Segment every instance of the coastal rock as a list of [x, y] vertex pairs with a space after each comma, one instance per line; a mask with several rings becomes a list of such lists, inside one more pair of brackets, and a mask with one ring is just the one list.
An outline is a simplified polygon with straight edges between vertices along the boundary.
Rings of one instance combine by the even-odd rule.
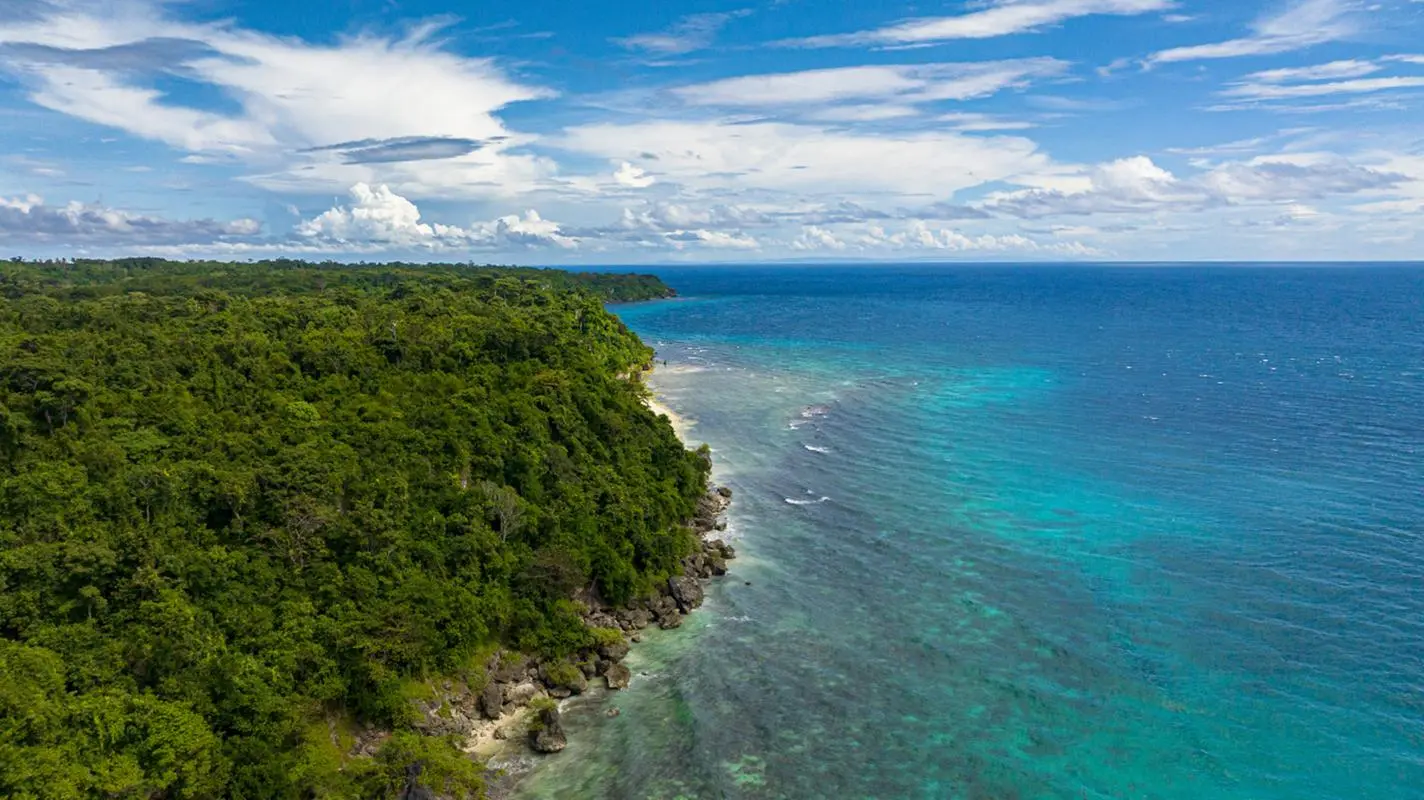
[[717, 488], [716, 493], [729, 503], [733, 495], [733, 491], [731, 488], [724, 485]]
[[491, 680], [485, 687], [480, 696], [481, 711], [487, 719], [496, 720], [501, 716], [505, 700], [504, 685]]
[[[579, 667], [566, 661], [551, 662], [540, 665], [539, 676], [543, 683], [550, 688], [549, 694], [556, 697], [566, 697], [572, 694], [580, 694], [588, 689], [587, 678]], [[567, 694], [562, 694], [558, 692], [567, 690]]]
[[609, 690], [620, 690], [627, 687], [631, 679], [631, 672], [625, 665], [618, 663], [613, 663], [604, 675]]
[[632, 608], [619, 613], [619, 620], [620, 626], [624, 631], [639, 630], [647, 627], [651, 622], [652, 617], [644, 608]]
[[489, 672], [491, 681], [503, 683], [514, 683], [522, 678], [530, 666], [529, 660], [524, 656], [515, 653], [501, 652], [497, 657], [497, 662]]
[[557, 708], [545, 708], [540, 711], [530, 731], [530, 746], [536, 751], [542, 753], [555, 753], [564, 749], [567, 745], [567, 739], [562, 727], [560, 714]]
[[707, 562], [709, 571], [712, 576], [722, 576], [726, 574], [728, 570], [726, 562], [720, 555], [708, 557]]
[[678, 608], [685, 613], [689, 612], [702, 604], [704, 597], [703, 589], [696, 579], [683, 576], [669, 578], [668, 583], [671, 595]]
[[[650, 603], [650, 613], [653, 620], [659, 620], [668, 614], [676, 611], [677, 605], [675, 601], [669, 596], [664, 596], [653, 599]], [[662, 588], [665, 591], [670, 591], [665, 583]]]
[[574, 693], [570, 688], [560, 686], [548, 689], [548, 695], [553, 698], [561, 700], [571, 697]]
[[715, 553], [726, 560], [731, 560], [735, 558], [735, 550], [731, 545], [720, 539], [707, 541], [704, 545], [704, 549], [710, 553]]
[[620, 661], [626, 657], [630, 648], [627, 640], [612, 643], [601, 646], [598, 650], [599, 656], [610, 661]]
[[663, 616], [659, 617], [658, 622], [659, 627], [664, 630], [674, 629], [680, 627], [682, 623], [682, 619], [678, 612], [673, 611]]
[[527, 705], [543, 693], [536, 683], [527, 681], [507, 688], [505, 692], [505, 702], [507, 706], [522, 707]]

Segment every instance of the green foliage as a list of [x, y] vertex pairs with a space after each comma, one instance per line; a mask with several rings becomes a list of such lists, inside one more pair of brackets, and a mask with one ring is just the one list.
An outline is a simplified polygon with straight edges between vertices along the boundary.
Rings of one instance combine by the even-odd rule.
[[593, 641], [593, 646], [598, 647], [611, 646], [621, 644], [625, 641], [625, 633], [619, 629], [595, 627], [590, 629]]
[[549, 696], [541, 696], [533, 699], [528, 705], [529, 715], [528, 729], [536, 732], [544, 728], [543, 715], [545, 711], [553, 711], [558, 709], [558, 702]]
[[546, 666], [547, 678], [550, 683], [556, 686], [569, 687], [577, 686], [583, 677], [578, 667], [568, 661], [559, 661]]
[[[590, 647], [606, 635], [583, 626], [570, 597], [591, 586], [615, 602], [645, 591], [672, 572], [692, 544], [679, 523], [692, 515], [708, 470], [641, 401], [641, 387], [628, 378], [652, 355], [602, 304], [667, 295], [655, 278], [476, 268], [344, 267], [298, 263], [184, 264], [135, 259], [67, 265], [0, 264], [0, 797], [142, 796], [275, 798], [381, 796], [418, 761], [426, 784], [475, 795], [478, 769], [447, 742], [400, 730], [412, 721], [411, 682], [457, 672], [498, 643], [559, 657]], [[351, 759], [343, 737], [321, 722], [336, 715], [398, 729], [376, 759]]]

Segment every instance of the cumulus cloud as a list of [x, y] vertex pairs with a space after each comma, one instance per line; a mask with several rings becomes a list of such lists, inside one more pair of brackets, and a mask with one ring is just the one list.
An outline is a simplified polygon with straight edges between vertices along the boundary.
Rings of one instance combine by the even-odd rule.
[[261, 232], [261, 224], [254, 220], [242, 219], [225, 222], [211, 219], [175, 220], [135, 213], [98, 204], [87, 204], [73, 201], [61, 206], [48, 205], [37, 194], [11, 198], [0, 197], [0, 241], [20, 245], [76, 245], [114, 247], [198, 242], [207, 243], [254, 237]]
[[471, 241], [487, 246], [499, 247], [510, 246], [533, 248], [551, 246], [568, 249], [578, 247], [578, 240], [565, 234], [558, 223], [542, 218], [537, 211], [530, 209], [522, 215], [509, 215], [479, 226], [472, 232]]
[[467, 233], [458, 227], [424, 223], [416, 205], [383, 185], [373, 188], [365, 183], [358, 183], [350, 189], [351, 204], [338, 206], [298, 225], [298, 233], [307, 237], [330, 239], [339, 242], [375, 242], [402, 245], [430, 245], [441, 241], [454, 242], [467, 238]]
[[440, 250], [476, 247], [496, 249], [520, 249], [547, 246], [570, 248], [577, 247], [577, 240], [563, 233], [559, 224], [542, 218], [537, 211], [530, 209], [522, 215], [510, 215], [469, 227], [424, 222], [416, 204], [383, 185], [375, 187], [358, 183], [350, 189], [350, 204], [335, 207], [297, 225], [297, 234], [308, 240], [336, 245], [364, 247], [378, 246]]
[[656, 183], [655, 178], [647, 174], [645, 170], [624, 160], [614, 174], [614, 179], [619, 185], [631, 188], [646, 188]]
[[1035, 31], [1073, 18], [1098, 15], [1130, 16], [1169, 9], [1175, 5], [1174, 0], [988, 0], [985, 7], [967, 14], [911, 19], [885, 27], [845, 34], [827, 35], [789, 40], [781, 44], [794, 47], [915, 46], [953, 40], [990, 38]]
[[1155, 53], [1146, 60], [1146, 65], [1264, 55], [1293, 51], [1350, 37], [1361, 30], [1356, 14], [1360, 9], [1356, 0], [1295, 0], [1281, 10], [1259, 18], [1251, 26], [1251, 35], [1215, 43], [1172, 48]]

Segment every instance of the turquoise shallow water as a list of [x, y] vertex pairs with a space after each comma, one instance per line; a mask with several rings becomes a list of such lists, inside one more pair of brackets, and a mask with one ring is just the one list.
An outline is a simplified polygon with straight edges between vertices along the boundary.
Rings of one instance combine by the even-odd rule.
[[684, 630], [652, 636], [629, 660], [638, 677], [626, 692], [569, 706], [570, 749], [542, 763], [518, 788], [523, 797], [692, 798], [1301, 798], [1424, 798], [1424, 269], [792, 268], [666, 269], [685, 299], [617, 309], [668, 363], [653, 381], [673, 409], [695, 421], [689, 438], [713, 444], [720, 477], [737, 491], [731, 530], [743, 555]]

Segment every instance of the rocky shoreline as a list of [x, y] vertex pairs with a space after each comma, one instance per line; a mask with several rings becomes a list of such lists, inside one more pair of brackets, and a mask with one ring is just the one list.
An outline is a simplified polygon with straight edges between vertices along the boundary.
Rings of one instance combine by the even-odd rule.
[[[433, 688], [432, 697], [414, 701], [421, 718], [416, 727], [428, 735], [463, 737], [466, 751], [475, 757], [508, 756], [522, 740], [533, 753], [550, 754], [563, 750], [567, 745], [558, 702], [603, 686], [614, 692], [627, 687], [633, 675], [623, 663], [633, 643], [641, 641], [643, 631], [653, 626], [666, 630], [681, 627], [684, 617], [704, 602], [704, 582], [728, 573], [727, 562], [736, 556], [734, 548], [714, 535], [726, 529], [725, 513], [731, 502], [732, 490], [724, 486], [709, 489], [700, 499], [695, 515], [687, 524], [699, 543], [697, 551], [682, 560], [683, 574], [670, 577], [654, 595], [634, 600], [622, 607], [612, 607], [590, 596], [580, 598], [585, 622], [601, 634], [595, 646], [568, 659], [542, 660], [512, 651], [498, 651], [484, 664], [483, 678], [473, 675], [469, 681], [448, 680]], [[373, 752], [388, 733], [371, 731], [358, 739], [356, 753]], [[492, 770], [491, 784], [501, 784], [498, 773]]]

